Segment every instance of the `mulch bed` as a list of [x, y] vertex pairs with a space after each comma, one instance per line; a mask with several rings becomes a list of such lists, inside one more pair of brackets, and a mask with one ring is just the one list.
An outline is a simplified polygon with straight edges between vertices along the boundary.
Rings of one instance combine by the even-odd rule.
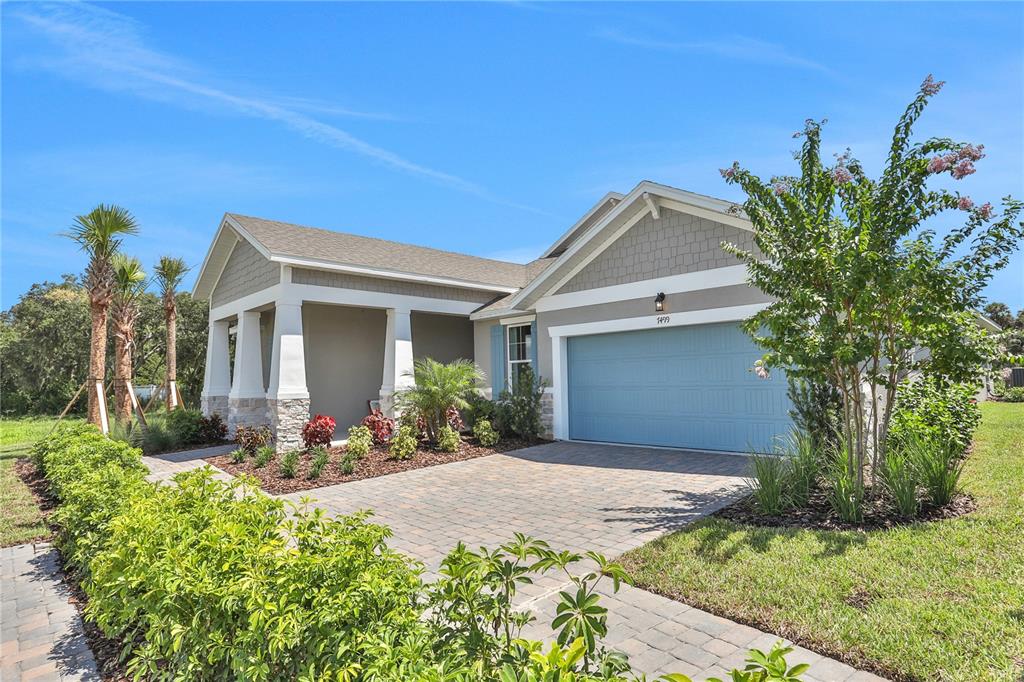
[[545, 440], [530, 441], [517, 438], [504, 438], [494, 447], [483, 447], [473, 439], [464, 440], [456, 453], [446, 453], [421, 445], [412, 458], [405, 460], [390, 459], [386, 449], [375, 448], [363, 458], [357, 461], [351, 474], [343, 474], [339, 465], [346, 451], [345, 446], [330, 449], [330, 462], [324, 469], [319, 478], [312, 480], [307, 477], [313, 457], [306, 453], [301, 456], [296, 477], [288, 479], [282, 476], [279, 468], [281, 455], [277, 455], [266, 466], [257, 468], [251, 457], [241, 464], [236, 464], [229, 455], [209, 456], [205, 461], [233, 475], [248, 474], [258, 479], [263, 490], [272, 494], [283, 494], [322, 487], [438, 465], [467, 460], [494, 454], [507, 452], [549, 442]]
[[758, 510], [750, 494], [717, 511], [712, 515], [741, 524], [766, 527], [818, 529], [823, 530], [874, 530], [891, 528], [914, 523], [954, 518], [973, 512], [977, 507], [977, 503], [969, 493], [960, 493], [947, 505], [940, 507], [923, 504], [917, 517], [910, 519], [901, 518], [885, 499], [868, 493], [864, 505], [864, 521], [859, 524], [846, 523], [832, 510], [823, 491], [817, 490], [812, 493], [806, 506], [787, 510], [778, 515], [768, 516]]

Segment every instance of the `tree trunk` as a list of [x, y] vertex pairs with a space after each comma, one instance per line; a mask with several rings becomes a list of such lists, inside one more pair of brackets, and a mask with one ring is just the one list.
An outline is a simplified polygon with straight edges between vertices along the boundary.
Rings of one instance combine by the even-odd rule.
[[90, 306], [91, 320], [90, 363], [88, 394], [88, 421], [103, 429], [103, 423], [100, 412], [100, 406], [96, 390], [97, 381], [102, 385], [105, 380], [105, 366], [107, 339], [107, 315], [108, 305], [92, 302]]
[[176, 309], [172, 301], [171, 305], [165, 306], [166, 328], [166, 363], [167, 371], [166, 375], [168, 392], [166, 404], [169, 411], [178, 407], [177, 401], [176, 372]]
[[132, 417], [132, 401], [128, 391], [127, 382], [132, 378], [132, 356], [130, 344], [122, 329], [115, 333], [115, 356], [114, 379], [115, 407], [115, 416], [118, 422], [125, 424], [129, 423]]

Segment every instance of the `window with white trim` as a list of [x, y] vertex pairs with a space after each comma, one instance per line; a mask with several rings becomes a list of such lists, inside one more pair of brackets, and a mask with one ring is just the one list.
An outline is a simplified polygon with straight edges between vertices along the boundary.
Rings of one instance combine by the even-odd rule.
[[509, 379], [508, 383], [510, 390], [514, 391], [518, 385], [519, 378], [526, 368], [531, 368], [533, 353], [532, 325], [528, 324], [516, 325], [507, 327], [507, 375]]

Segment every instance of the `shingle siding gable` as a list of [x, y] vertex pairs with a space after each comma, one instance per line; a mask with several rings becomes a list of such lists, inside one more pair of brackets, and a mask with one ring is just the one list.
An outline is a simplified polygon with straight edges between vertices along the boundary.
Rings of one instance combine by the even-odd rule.
[[735, 265], [741, 262], [723, 250], [720, 245], [726, 240], [748, 250], [753, 248], [753, 233], [716, 222], [662, 208], [660, 220], [648, 215], [630, 229], [556, 292], [561, 294]]
[[229, 257], [211, 297], [211, 305], [214, 307], [225, 304], [279, 283], [280, 279], [280, 266], [270, 261], [263, 256], [248, 242], [241, 240], [236, 245]]

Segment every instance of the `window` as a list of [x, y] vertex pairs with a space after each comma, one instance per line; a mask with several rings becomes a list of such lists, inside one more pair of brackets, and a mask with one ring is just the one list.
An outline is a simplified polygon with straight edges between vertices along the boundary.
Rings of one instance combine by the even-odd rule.
[[507, 332], [508, 352], [507, 351], [509, 385], [510, 389], [514, 391], [518, 385], [519, 379], [525, 368], [530, 368], [533, 354], [533, 342], [531, 324], [508, 326]]

